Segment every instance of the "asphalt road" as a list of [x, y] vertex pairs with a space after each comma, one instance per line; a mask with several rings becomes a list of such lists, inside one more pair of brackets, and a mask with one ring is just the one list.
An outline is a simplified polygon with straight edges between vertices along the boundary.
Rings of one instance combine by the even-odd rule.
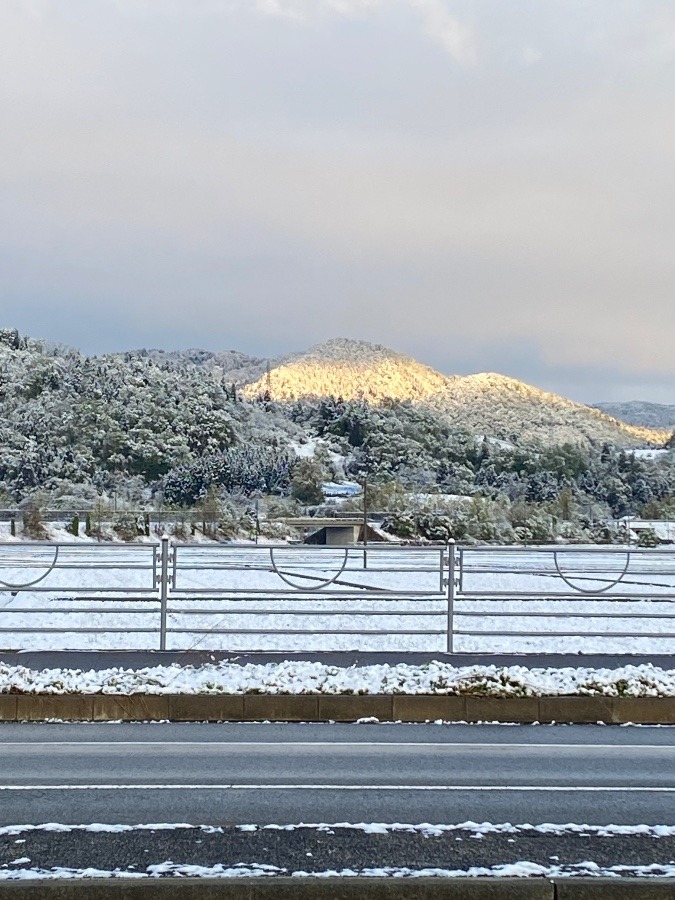
[[675, 824], [675, 728], [568, 726], [169, 724], [9, 724], [0, 727], [0, 824], [59, 822], [72, 824], [89, 823], [189, 822], [209, 824], [385, 821], [454, 823], [468, 820], [518, 823]]

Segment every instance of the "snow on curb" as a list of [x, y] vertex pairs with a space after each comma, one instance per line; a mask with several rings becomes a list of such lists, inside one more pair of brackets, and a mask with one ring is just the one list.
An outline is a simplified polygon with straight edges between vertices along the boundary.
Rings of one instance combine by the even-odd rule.
[[398, 695], [449, 695], [466, 694], [495, 697], [597, 696], [616, 697], [675, 697], [675, 670], [667, 670], [650, 665], [628, 666], [614, 669], [572, 668], [529, 669], [523, 666], [502, 667], [490, 666], [457, 667], [436, 660], [424, 666], [411, 664], [355, 666], [343, 668], [316, 662], [286, 661], [281, 663], [239, 665], [227, 662], [196, 667], [177, 665], [148, 667], [137, 670], [116, 668], [87, 672], [75, 669], [53, 669], [35, 670], [25, 667], [0, 664], [0, 694], [105, 694], [116, 695], [149, 694], [231, 694]]

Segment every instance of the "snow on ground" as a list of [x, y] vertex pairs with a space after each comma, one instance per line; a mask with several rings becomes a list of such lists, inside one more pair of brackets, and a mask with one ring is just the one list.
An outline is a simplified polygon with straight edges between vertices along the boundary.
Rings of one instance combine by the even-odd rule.
[[651, 449], [634, 449], [626, 452], [635, 457], [641, 459], [647, 459], [651, 460], [656, 459], [671, 452], [667, 449]]
[[636, 542], [645, 531], [653, 531], [662, 543], [667, 544], [671, 544], [675, 543], [675, 522], [667, 520], [652, 520], [640, 519], [636, 517], [624, 517], [619, 523], [628, 529], [632, 539]]
[[362, 488], [359, 483], [346, 481], [344, 482], [324, 482], [321, 486], [325, 497], [329, 498], [352, 497], [362, 492]]
[[138, 670], [115, 668], [88, 672], [60, 668], [39, 670], [0, 663], [0, 693], [39, 693], [62, 694], [74, 693], [127, 695], [136, 693], [155, 694], [359, 694], [432, 694], [449, 695], [467, 693], [490, 696], [522, 696], [593, 695], [639, 697], [675, 696], [675, 670], [666, 670], [649, 665], [629, 666], [613, 669], [569, 668], [531, 669], [521, 666], [502, 667], [488, 666], [457, 667], [437, 661], [422, 665], [386, 664], [341, 668], [316, 662], [287, 661], [279, 663], [238, 665], [229, 661], [195, 667], [178, 665], [147, 667]]
[[309, 438], [303, 442], [294, 441], [290, 442], [290, 447], [299, 458], [313, 458], [319, 449], [327, 454], [333, 465], [337, 473], [344, 474], [346, 467], [346, 457], [336, 451], [330, 443], [322, 438]]
[[[169, 649], [287, 650], [386, 650], [442, 652], [447, 649], [448, 601], [442, 547], [406, 548], [377, 545], [351, 549], [295, 547], [242, 544], [178, 544], [168, 607]], [[536, 549], [477, 547], [461, 549], [461, 579], [453, 610], [454, 652], [669, 652], [675, 639], [675, 551], [667, 548], [647, 551], [566, 547]], [[0, 545], [0, 647], [28, 649], [156, 649], [159, 645], [158, 558], [155, 543], [118, 544], [81, 541], [57, 548], [53, 545]], [[16, 593], [15, 588], [31, 583], [31, 590]]]
[[[643, 877], [675, 877], [675, 864], [661, 865], [618, 865], [602, 867], [590, 860], [569, 864], [544, 865], [526, 860], [490, 867], [473, 866], [465, 869], [389, 867], [329, 870], [318, 872], [286, 869], [271, 865], [251, 862], [229, 867], [224, 865], [202, 866], [176, 863], [172, 861], [150, 865], [144, 871], [87, 869], [76, 869], [63, 867], [39, 868], [17, 868], [31, 862], [28, 857], [20, 857], [0, 867], [0, 880], [10, 881], [48, 879], [193, 877], [348, 877], [542, 877], [548, 878], [581, 876], [602, 877], [634, 876]], [[353, 830], [367, 833], [416, 832], [430, 838], [450, 831], [477, 838], [490, 833], [539, 833], [559, 836], [582, 835], [605, 837], [636, 835], [656, 839], [675, 836], [675, 826], [594, 826], [571, 824], [519, 825], [465, 822], [458, 824], [412, 824], [358, 823], [283, 825], [239, 825], [241, 831], [272, 830], [292, 831], [296, 829], [334, 834], [336, 830]], [[99, 824], [85, 825], [68, 825], [50, 823], [42, 825], [11, 825], [0, 828], [0, 835], [16, 836], [32, 831], [110, 833], [188, 829], [209, 833], [222, 832], [221, 828], [170, 823], [132, 826]]]
[[[329, 870], [314, 872], [302, 870], [290, 870], [267, 864], [248, 863], [230, 867], [220, 864], [205, 866], [175, 863], [171, 861], [148, 866], [145, 872], [120, 869], [106, 870], [93, 868], [77, 869], [54, 866], [49, 869], [0, 867], [0, 881], [19, 881], [57, 879], [91, 879], [95, 878], [136, 879], [166, 877], [221, 878], [276, 877], [315, 878], [351, 878], [355, 877], [396, 878], [421, 878], [497, 877], [506, 878], [619, 877], [652, 877], [675, 878], [675, 865], [619, 865], [602, 867], [592, 861], [584, 861], [571, 865], [555, 865], [547, 866], [525, 860], [515, 863], [488, 867], [474, 866], [463, 869], [388, 867]], [[17, 860], [8, 865], [18, 865], [25, 860]]]

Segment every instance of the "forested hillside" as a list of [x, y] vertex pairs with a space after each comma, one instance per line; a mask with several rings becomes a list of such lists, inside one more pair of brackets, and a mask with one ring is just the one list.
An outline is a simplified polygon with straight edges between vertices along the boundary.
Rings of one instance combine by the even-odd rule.
[[642, 446], [647, 442], [663, 442], [668, 435], [665, 431], [627, 424], [599, 411], [550, 392], [545, 392], [518, 380], [494, 373], [482, 373], [450, 379], [444, 391], [430, 402], [452, 422], [474, 432], [480, 432], [505, 440], [524, 442], [539, 442], [549, 446], [571, 443], [589, 446], [599, 442], [611, 442], [626, 448]]
[[161, 485], [163, 478], [182, 466], [204, 460], [231, 461], [230, 481], [222, 470], [223, 485], [234, 490], [270, 490], [287, 488], [289, 467], [293, 454], [288, 444], [300, 431], [283, 413], [238, 401], [236, 389], [230, 382], [207, 373], [193, 363], [138, 353], [88, 358], [69, 348], [51, 347], [6, 330], [0, 334], [0, 486], [11, 499], [18, 500], [38, 490], [60, 497], [71, 495], [94, 499], [99, 493], [119, 489], [140, 500], [151, 485]]
[[[265, 390], [244, 392], [233, 374], [265, 371], [264, 361], [233, 352], [225, 353], [143, 351], [89, 358], [72, 349], [22, 337], [14, 330], [0, 330], [0, 506], [10, 507], [31, 498], [41, 505], [84, 508], [113, 495], [136, 508], [158, 505], [187, 508], [203, 502], [238, 498], [244, 505], [254, 496], [280, 498], [288, 511], [324, 502], [320, 483], [367, 476], [377, 503], [404, 513], [409, 495], [473, 496], [527, 521], [535, 507], [553, 518], [608, 517], [636, 513], [655, 516], [675, 514], [675, 453], [664, 451], [641, 455], [586, 433], [583, 440], [538, 441], [527, 432], [527, 424], [513, 419], [500, 440], [488, 435], [489, 409], [469, 430], [430, 403], [381, 395], [376, 402], [339, 396], [277, 401]], [[435, 397], [437, 373], [424, 367], [410, 369], [407, 359], [375, 346], [374, 352], [382, 379], [390, 373]], [[333, 351], [344, 354], [343, 341]]]
[[284, 402], [305, 398], [332, 396], [348, 400], [364, 400], [374, 405], [394, 399], [431, 407], [436, 416], [459, 428], [507, 441], [536, 442], [551, 446], [568, 443], [590, 446], [593, 442], [611, 442], [623, 447], [638, 447], [650, 442], [663, 443], [669, 435], [668, 431], [626, 424], [592, 408], [508, 377], [493, 373], [449, 377], [404, 355], [382, 346], [361, 341], [334, 338], [276, 366], [244, 390], [248, 397], [267, 396], [271, 399]]
[[572, 504], [592, 511], [592, 516], [621, 516], [642, 511], [651, 516], [675, 515], [675, 455], [672, 451], [657, 453], [651, 459], [602, 442], [591, 446], [569, 444], [550, 446], [532, 443], [514, 444], [483, 438], [451, 425], [428, 408], [394, 400], [373, 406], [363, 401], [299, 400], [289, 409], [292, 417], [309, 431], [339, 445], [348, 458], [348, 469], [353, 475], [366, 474], [383, 482], [394, 480], [420, 491], [434, 491], [454, 495], [478, 494], [487, 498], [534, 504], [562, 502], [564, 515]]

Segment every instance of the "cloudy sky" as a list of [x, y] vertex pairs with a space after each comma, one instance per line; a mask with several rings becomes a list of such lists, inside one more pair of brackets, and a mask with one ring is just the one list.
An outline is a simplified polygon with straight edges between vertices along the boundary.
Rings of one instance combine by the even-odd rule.
[[375, 341], [409, 353], [449, 374], [496, 370], [584, 401], [637, 398], [675, 403], [675, 4], [668, 0], [158, 0], [0, 0], [0, 324], [74, 345], [89, 353], [140, 347], [234, 349], [271, 357], [340, 335]]

